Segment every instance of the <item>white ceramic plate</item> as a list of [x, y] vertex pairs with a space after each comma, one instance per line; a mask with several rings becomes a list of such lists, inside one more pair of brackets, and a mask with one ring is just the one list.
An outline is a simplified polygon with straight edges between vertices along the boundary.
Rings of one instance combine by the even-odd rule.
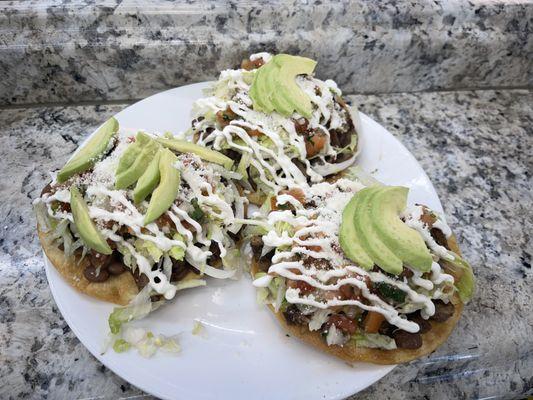
[[[208, 286], [178, 293], [174, 301], [151, 315], [140, 323], [155, 332], [170, 335], [180, 332], [181, 355], [175, 356], [159, 354], [148, 360], [141, 357], [134, 351], [117, 355], [110, 349], [105, 355], [100, 354], [107, 330], [107, 317], [114, 306], [90, 298], [77, 292], [64, 282], [49, 261], [45, 259], [46, 271], [52, 293], [63, 316], [76, 335], [95, 357], [117, 374], [142, 390], [165, 399], [217, 399], [221, 398], [244, 399], [340, 399], [362, 390], [388, 373], [394, 367], [359, 363], [353, 366], [321, 353], [291, 337], [286, 336], [271, 313], [255, 303], [255, 290], [246, 276], [239, 281], [210, 281]], [[404, 185], [411, 188], [410, 200], [424, 203], [438, 211], [442, 210], [437, 194], [423, 169], [405, 147], [386, 130], [366, 115], [361, 114], [362, 130], [359, 136], [363, 147], [358, 162], [365, 171], [375, 171], [374, 176], [386, 184]], [[189, 115], [193, 101], [201, 96], [206, 83], [200, 83], [174, 89], [154, 95], [131, 106], [116, 115], [121, 127], [140, 128], [154, 132], [178, 132], [186, 129], [190, 122]], [[191, 332], [195, 318], [204, 324], [204, 336], [194, 336]]]

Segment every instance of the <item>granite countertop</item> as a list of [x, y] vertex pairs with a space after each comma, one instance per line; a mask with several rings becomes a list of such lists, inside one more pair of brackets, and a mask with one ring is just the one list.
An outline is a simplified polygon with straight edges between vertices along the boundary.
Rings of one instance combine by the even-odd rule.
[[[431, 356], [397, 368], [379, 382], [354, 397], [358, 399], [457, 398], [513, 398], [533, 394], [533, 308], [530, 234], [533, 230], [532, 199], [533, 93], [525, 90], [440, 92], [351, 96], [361, 109], [386, 127], [412, 151], [428, 173], [440, 196], [449, 221], [457, 234], [465, 256], [472, 263], [478, 282], [477, 292], [449, 340]], [[2, 225], [0, 236], [0, 398], [93, 398], [106, 399], [129, 398], [151, 398], [115, 375], [90, 355], [63, 320], [51, 296], [45, 275], [40, 247], [35, 232], [35, 221], [30, 205], [48, 179], [48, 171], [60, 167], [82, 138], [104, 120], [128, 104], [97, 106], [6, 108], [0, 110], [0, 218]]]
[[102, 0], [98, 1], [26, 0], [0, 2], [0, 98], [0, 104], [19, 104], [53, 102], [105, 101], [143, 98], [165, 89], [212, 78], [221, 70], [238, 64], [247, 53], [260, 51], [283, 52], [311, 57], [318, 61], [317, 73], [319, 77], [333, 77], [343, 90], [353, 93], [409, 92], [423, 90], [508, 87], [526, 87], [533, 83], [531, 64], [533, 4], [530, 0], [472, 0], [468, 1], [426, 0], [250, 0], [246, 1], [188, 0]]

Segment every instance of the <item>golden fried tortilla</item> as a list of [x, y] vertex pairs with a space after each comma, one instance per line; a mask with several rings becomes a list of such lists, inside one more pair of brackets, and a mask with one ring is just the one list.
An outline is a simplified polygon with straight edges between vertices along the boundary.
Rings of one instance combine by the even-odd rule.
[[[321, 350], [351, 363], [359, 361], [377, 364], [393, 364], [404, 363], [419, 358], [432, 352], [438, 347], [445, 342], [459, 319], [462, 312], [463, 306], [456, 293], [452, 300], [455, 307], [453, 315], [445, 322], [437, 322], [429, 320], [431, 324], [431, 330], [422, 335], [423, 345], [417, 349], [404, 349], [386, 350], [361, 347], [357, 347], [352, 340], [342, 347], [336, 345], [328, 346], [321, 334], [317, 331], [309, 331], [307, 325], [292, 325], [288, 324], [282, 312], [276, 313], [271, 305], [269, 307], [276, 317], [286, 332]], [[457, 254], [461, 255], [454, 236], [448, 239], [448, 247]], [[254, 262], [252, 266], [252, 274], [259, 272], [258, 265]]]
[[122, 305], [128, 304], [131, 299], [137, 295], [139, 291], [136, 283], [131, 273], [126, 272], [116, 276], [111, 276], [104, 282], [91, 282], [85, 278], [83, 272], [88, 263], [87, 258], [80, 261], [74, 256], [67, 258], [62, 250], [53, 244], [49, 238], [47, 232], [43, 232], [38, 226], [38, 233], [41, 244], [47, 257], [64, 279], [73, 287], [80, 292], [101, 300]]

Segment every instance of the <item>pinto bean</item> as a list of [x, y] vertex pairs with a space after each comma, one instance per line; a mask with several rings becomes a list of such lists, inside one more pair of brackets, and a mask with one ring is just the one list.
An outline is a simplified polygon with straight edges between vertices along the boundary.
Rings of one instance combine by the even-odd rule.
[[417, 312], [408, 315], [408, 319], [418, 324], [420, 328], [419, 333], [423, 334], [431, 330], [431, 324], [429, 321], [422, 318], [419, 312]]
[[54, 190], [51, 183], [49, 183], [42, 189], [41, 193], [41, 197], [45, 194], [51, 194], [55, 191]]
[[407, 349], [419, 349], [422, 345], [422, 337], [420, 333], [410, 333], [403, 330], [397, 330], [392, 334], [398, 348]]
[[308, 323], [309, 319], [302, 313], [296, 305], [292, 304], [287, 307], [286, 311], [282, 312], [286, 320], [289, 325], [302, 325]]
[[361, 290], [358, 288], [348, 284], [347, 284], [340, 286], [339, 290], [342, 296], [342, 299], [349, 300], [361, 300]]
[[454, 313], [454, 306], [451, 302], [447, 304], [439, 300], [435, 302], [435, 313], [431, 318], [431, 320], [438, 322], [444, 322], [450, 318]]
[[91, 250], [88, 254], [88, 258], [91, 265], [95, 268], [104, 268], [108, 266], [113, 259], [113, 255], [107, 255], [99, 253], [93, 250]]
[[91, 282], [95, 282], [99, 283], [104, 282], [108, 279], [110, 275], [107, 269], [106, 268], [102, 268], [98, 269], [92, 265], [88, 265], [84, 270], [84, 274], [85, 278]]
[[187, 261], [183, 260], [179, 261], [177, 260], [173, 260], [171, 276], [171, 282], [175, 282], [180, 280], [184, 278], [192, 269], [193, 268]]
[[309, 122], [308, 120], [304, 118], [300, 118], [300, 119], [294, 121], [294, 126], [297, 133], [297, 134], [302, 135], [306, 134], [308, 130]]
[[250, 243], [254, 257], [259, 258], [261, 254], [263, 247], [263, 241], [261, 236], [257, 235], [252, 237]]
[[113, 261], [115, 262], [110, 263], [107, 268], [108, 272], [112, 275], [119, 275], [126, 271], [127, 269], [127, 267], [122, 263], [118, 261]]

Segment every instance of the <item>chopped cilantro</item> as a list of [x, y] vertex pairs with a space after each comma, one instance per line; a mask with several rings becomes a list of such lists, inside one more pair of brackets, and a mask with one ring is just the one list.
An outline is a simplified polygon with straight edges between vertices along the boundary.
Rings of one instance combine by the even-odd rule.
[[189, 214], [191, 218], [198, 222], [202, 220], [205, 215], [205, 214], [200, 207], [196, 198], [191, 199], [191, 203], [193, 207], [193, 211]]
[[391, 285], [384, 282], [378, 282], [373, 285], [379, 292], [383, 297], [387, 298], [399, 303], [403, 303], [405, 301], [406, 293], [403, 291]]

